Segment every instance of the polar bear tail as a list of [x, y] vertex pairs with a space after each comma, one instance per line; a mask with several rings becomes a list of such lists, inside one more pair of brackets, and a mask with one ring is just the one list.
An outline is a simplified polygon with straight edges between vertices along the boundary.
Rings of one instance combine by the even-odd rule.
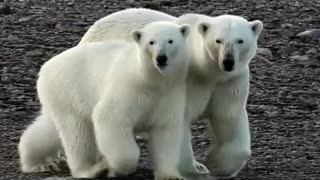
[[27, 128], [23, 133], [20, 139], [19, 146], [18, 146], [22, 171], [27, 173], [34, 172], [45, 172], [53, 170], [56, 171], [60, 171], [60, 168], [58, 166], [60, 162], [64, 160], [60, 153], [61, 153], [63, 149], [61, 141], [57, 130], [51, 119], [47, 115], [42, 113], [41, 115], [37, 117], [35, 121], [30, 125]]

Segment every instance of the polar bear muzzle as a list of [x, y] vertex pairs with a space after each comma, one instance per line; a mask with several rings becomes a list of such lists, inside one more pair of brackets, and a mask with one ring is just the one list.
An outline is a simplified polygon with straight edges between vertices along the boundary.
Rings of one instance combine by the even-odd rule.
[[157, 65], [158, 67], [163, 68], [168, 65], [167, 62], [168, 59], [166, 55], [159, 55], [156, 57]]
[[231, 53], [227, 53], [224, 58], [222, 64], [223, 62], [223, 66], [224, 70], [229, 72], [233, 70], [234, 70], [235, 61], [234, 59], [234, 55]]

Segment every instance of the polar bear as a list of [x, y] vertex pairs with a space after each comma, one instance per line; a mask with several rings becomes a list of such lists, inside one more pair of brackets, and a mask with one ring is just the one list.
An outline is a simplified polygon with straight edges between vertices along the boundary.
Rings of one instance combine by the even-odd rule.
[[[131, 31], [131, 35], [135, 43], [118, 40], [105, 42], [91, 43], [71, 48], [52, 58], [41, 67], [37, 84], [38, 95], [42, 106], [42, 115], [26, 131], [21, 138], [19, 149], [20, 155], [26, 155], [31, 157], [21, 157], [22, 161], [23, 171], [43, 171], [48, 165], [36, 164], [43, 161], [44, 154], [55, 154], [58, 144], [51, 144], [51, 137], [36, 137], [46, 133], [55, 137], [54, 131], [45, 133], [41, 128], [56, 127], [62, 140], [62, 144], [66, 154], [68, 164], [73, 177], [82, 178], [92, 178], [97, 176], [103, 171], [108, 169], [110, 177], [126, 175], [134, 171], [138, 163], [140, 151], [134, 137], [134, 133], [145, 132], [150, 133], [150, 148], [155, 170], [155, 180], [176, 179], [185, 179], [178, 170], [185, 125], [184, 117], [186, 100], [186, 79], [188, 68], [188, 57], [186, 45], [186, 40], [190, 31], [189, 25], [178, 25], [172, 22], [164, 21], [152, 22], [140, 30]], [[48, 141], [36, 147], [30, 147], [38, 138], [41, 142]], [[49, 123], [43, 119], [51, 119], [53, 124]], [[34, 160], [38, 162], [24, 162]]]
[[[249, 64], [255, 55], [257, 48], [257, 40], [263, 28], [263, 23], [259, 20], [248, 21], [241, 17], [233, 15], [222, 15], [214, 17], [210, 17], [198, 14], [186, 14], [176, 17], [158, 11], [142, 8], [131, 8], [114, 13], [103, 18], [94, 23], [85, 34], [79, 44], [80, 46], [89, 42], [98, 42], [113, 39], [120, 39], [131, 41], [129, 37], [131, 31], [144, 27], [146, 24], [157, 21], [171, 21], [181, 24], [189, 24], [191, 27], [191, 33], [187, 40], [187, 46], [190, 57], [189, 71], [187, 81], [187, 99], [186, 114], [185, 118], [188, 123], [199, 118], [199, 117], [208, 119], [216, 144], [210, 151], [205, 164], [213, 176], [234, 177], [244, 167], [251, 155], [251, 145], [250, 132], [246, 105], [249, 92]], [[191, 133], [186, 132], [182, 150], [190, 152], [185, 154], [193, 153], [191, 145]]]

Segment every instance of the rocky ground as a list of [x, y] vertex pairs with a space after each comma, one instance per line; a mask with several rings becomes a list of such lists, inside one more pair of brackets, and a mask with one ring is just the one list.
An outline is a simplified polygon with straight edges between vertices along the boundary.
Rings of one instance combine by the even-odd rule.
[[[251, 123], [253, 157], [235, 180], [260, 179], [294, 179], [298, 180], [307, 179], [320, 179], [320, 48], [319, 31], [298, 38], [297, 33], [320, 27], [319, 0], [298, 1], [286, 0], [277, 1], [273, 0], [191, 0], [187, 1], [183, 0], [136, 1], [132, 0], [75, 0], [12, 0], [6, 8], [2, 0], [0, 4], [0, 71], [1, 75], [0, 86], [0, 180], [8, 179], [35, 180], [55, 176], [63, 178], [67, 176], [68, 172], [57, 174], [22, 174], [19, 169], [17, 146], [21, 133], [36, 115], [39, 108], [35, 86], [38, 71], [41, 65], [52, 56], [64, 50], [77, 44], [86, 30], [93, 22], [106, 15], [119, 10], [131, 7], [144, 7], [160, 10], [175, 15], [191, 12], [210, 15], [231, 14], [241, 15], [251, 20], [258, 19], [263, 21], [266, 29], [259, 42], [259, 47], [268, 49], [260, 51], [271, 60], [272, 64], [267, 64], [262, 61], [254, 60], [251, 65], [252, 72], [251, 89], [248, 105], [249, 118]], [[193, 124], [193, 143], [197, 157], [200, 161], [204, 160], [209, 144], [213, 143], [213, 139], [207, 137], [204, 123]], [[138, 139], [142, 148], [142, 156], [139, 170], [130, 177], [130, 179], [153, 179], [145, 146], [145, 139]]]

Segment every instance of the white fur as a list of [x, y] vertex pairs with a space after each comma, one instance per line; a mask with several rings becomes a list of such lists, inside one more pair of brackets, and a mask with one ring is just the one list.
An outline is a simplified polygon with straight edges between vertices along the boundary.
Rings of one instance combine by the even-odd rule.
[[18, 147], [21, 160], [22, 171], [30, 173], [33, 172], [42, 172], [49, 171], [52, 169], [56, 171], [60, 171], [59, 164], [60, 161], [64, 160], [59, 153], [61, 153], [62, 147], [58, 132], [55, 127], [53, 122], [49, 119], [48, 114], [42, 113], [32, 124], [28, 126], [28, 131], [24, 131], [21, 137], [20, 142]]
[[[175, 17], [166, 14], [161, 12], [142, 8], [132, 9], [123, 11], [119, 11], [109, 15], [101, 19], [94, 23], [94, 24], [82, 38], [80, 44], [88, 42], [97, 42], [104, 41], [108, 39], [125, 39], [132, 40], [130, 33], [134, 30], [140, 29], [147, 24], [151, 22], [158, 21], [171, 21], [175, 19]], [[116, 24], [117, 28], [110, 28], [110, 24]], [[137, 26], [133, 27], [135, 21], [137, 22]], [[125, 12], [125, 17], [123, 13], [123, 12]], [[115, 36], [110, 36], [112, 34]], [[148, 14], [148, 16], [144, 15]]]
[[[191, 33], [187, 41], [188, 51], [191, 57], [191, 62], [189, 66], [187, 96], [186, 121], [190, 122], [200, 117], [209, 119], [213, 133], [217, 143], [209, 153], [209, 157], [206, 163], [213, 176], [235, 176], [243, 167], [250, 157], [251, 153], [250, 135], [246, 104], [249, 91], [249, 64], [256, 52], [257, 46], [257, 39], [263, 27], [262, 22], [258, 20], [249, 22], [242, 17], [231, 15], [223, 15], [215, 17], [209, 17], [204, 15], [194, 14], [186, 14], [177, 18], [157, 11], [139, 8], [123, 10], [105, 17], [97, 21], [94, 25], [90, 27], [81, 40], [80, 45], [90, 42], [104, 41], [112, 39], [123, 39], [129, 41], [128, 32], [138, 29], [151, 22], [162, 20], [170, 21], [174, 21], [180, 24], [188, 23], [191, 27]], [[230, 72], [226, 72], [224, 69], [223, 61], [227, 53], [232, 53], [235, 63], [234, 69]], [[182, 153], [188, 155], [193, 153], [191, 146], [191, 135], [184, 137], [183, 149], [189, 151]], [[186, 161], [182, 158], [182, 169], [184, 164], [190, 164], [190, 160]], [[237, 43], [239, 39], [243, 40], [242, 44]], [[220, 45], [215, 41], [220, 40]]]
[[[95, 23], [86, 33], [79, 44], [84, 44], [88, 42], [93, 42], [104, 41], [112, 39], [123, 39], [131, 42], [129, 34], [132, 31], [143, 27], [150, 22], [162, 20], [175, 21], [178, 23], [187, 23], [191, 25], [191, 34], [188, 38], [188, 46], [191, 57], [191, 62], [189, 67], [186, 118], [187, 122], [201, 118], [209, 118], [213, 134], [218, 142], [209, 153], [209, 157], [206, 163], [212, 175], [219, 176], [235, 176], [242, 168], [250, 157], [251, 153], [250, 136], [248, 120], [246, 110], [246, 104], [249, 88], [249, 70], [248, 65], [256, 51], [257, 39], [263, 27], [260, 21], [248, 22], [240, 17], [229, 15], [218, 16], [214, 18], [197, 14], [187, 14], [177, 18], [157, 11], [139, 8], [123, 10], [105, 17]], [[221, 61], [226, 50], [231, 49], [230, 46], [214, 44], [214, 41], [218, 36], [225, 41], [234, 42], [238, 35], [248, 38], [248, 42], [244, 43], [249, 51], [242, 56], [235, 57], [237, 61], [238, 68], [231, 72], [226, 72], [221, 69]], [[191, 133], [186, 131], [184, 137], [180, 164], [182, 171], [192, 172], [192, 169], [198, 169], [196, 173], [206, 173], [205, 167], [194, 160], [192, 155], [192, 159], [188, 158], [193, 153], [191, 143]], [[210, 28], [204, 37], [199, 29], [200, 23], [204, 23]], [[235, 55], [247, 48], [236, 46], [233, 50]], [[250, 31], [251, 27], [256, 27], [255, 31]], [[235, 115], [239, 111], [239, 115]], [[194, 167], [190, 168], [190, 164]]]
[[[60, 135], [70, 169], [73, 177], [93, 178], [106, 169], [109, 169], [109, 176], [125, 175], [135, 170], [139, 159], [140, 152], [134, 137], [134, 133], [143, 132], [150, 132], [150, 148], [155, 170], [155, 179], [159, 180], [172, 179], [184, 179], [178, 169], [183, 135], [186, 91], [185, 82], [188, 66], [188, 59], [185, 40], [189, 33], [189, 25], [179, 25], [169, 22], [156, 22], [147, 25], [141, 30], [136, 29], [130, 33], [136, 43], [130, 43], [123, 41], [112, 41], [104, 43], [90, 43], [72, 48], [54, 57], [43, 65], [40, 71], [37, 86], [39, 98], [42, 105], [42, 117], [48, 116], [46, 120], [38, 118], [34, 124], [44, 123], [46, 130], [54, 125], [45, 124], [52, 120]], [[43, 148], [39, 148], [35, 140], [37, 135], [44, 133], [41, 128], [34, 128], [31, 124], [21, 138], [19, 149], [21, 157], [23, 170], [43, 165], [44, 156], [38, 157], [38, 153], [50, 155], [48, 148], [53, 151], [60, 146], [43, 142]], [[168, 57], [167, 66], [161, 69], [157, 64], [156, 56], [164, 54]], [[52, 133], [46, 133], [56, 138], [54, 128]], [[38, 137], [43, 141], [53, 137]], [[21, 144], [33, 143], [27, 147]], [[32, 164], [35, 159], [42, 160]], [[173, 43], [168, 42], [173, 39]], [[150, 45], [151, 40], [154, 44]]]

